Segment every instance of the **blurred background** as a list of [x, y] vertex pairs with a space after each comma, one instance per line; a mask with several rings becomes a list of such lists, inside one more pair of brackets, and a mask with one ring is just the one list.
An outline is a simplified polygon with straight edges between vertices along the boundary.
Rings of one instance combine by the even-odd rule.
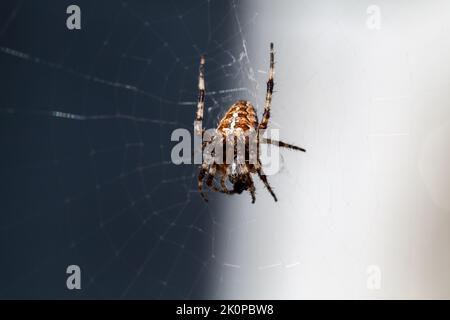
[[[268, 1], [106, 1], [2, 1], [0, 13], [0, 123], [0, 189], [0, 298], [113, 298], [118, 299], [263, 298], [267, 299], [330, 298], [450, 298], [449, 254], [450, 236], [450, 176], [448, 148], [450, 144], [450, 113], [448, 92], [450, 35], [449, 5], [444, 1], [348, 1], [338, 4], [332, 1], [280, 1], [275, 4]], [[281, 140], [307, 148], [307, 154], [281, 150], [281, 169], [268, 178], [279, 199], [276, 204], [260, 182], [256, 182], [257, 200], [253, 206], [249, 195], [231, 196], [210, 194], [208, 205], [201, 200], [196, 187], [197, 164], [173, 165], [170, 156], [174, 143], [169, 139], [174, 129], [185, 128], [191, 131], [196, 105], [199, 55], [206, 54], [207, 97], [204, 127], [211, 128], [236, 99], [251, 99], [261, 116], [268, 73], [270, 41], [275, 43], [275, 89], [270, 127], [279, 129]], [[80, 266], [82, 290], [66, 289], [66, 267], [73, 264]], [[66, 8], [73, 3], [81, 8], [81, 30], [66, 29]]]

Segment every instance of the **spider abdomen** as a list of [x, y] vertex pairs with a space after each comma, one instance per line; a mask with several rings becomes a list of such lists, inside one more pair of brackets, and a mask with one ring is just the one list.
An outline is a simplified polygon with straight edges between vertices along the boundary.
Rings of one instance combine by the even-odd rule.
[[231, 106], [220, 121], [217, 130], [225, 136], [232, 134], [236, 134], [240, 132], [246, 133], [248, 131], [256, 128], [258, 124], [257, 116], [254, 108], [252, 104], [248, 101], [243, 100], [239, 100]]

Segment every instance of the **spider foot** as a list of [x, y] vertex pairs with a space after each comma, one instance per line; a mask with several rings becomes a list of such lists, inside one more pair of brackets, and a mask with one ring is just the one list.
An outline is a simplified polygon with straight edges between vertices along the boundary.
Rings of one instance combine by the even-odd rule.
[[202, 192], [200, 193], [204, 201], [208, 203], [209, 201], [206, 195]]

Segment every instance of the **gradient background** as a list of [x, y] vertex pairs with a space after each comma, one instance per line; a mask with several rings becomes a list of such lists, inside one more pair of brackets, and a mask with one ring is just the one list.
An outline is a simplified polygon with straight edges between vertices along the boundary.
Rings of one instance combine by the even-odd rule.
[[[159, 1], [28, 1], [3, 1], [0, 5], [0, 131], [1, 168], [0, 239], [0, 297], [5, 298], [346, 298], [450, 298], [450, 217], [450, 173], [449, 164], [450, 122], [449, 93], [450, 5], [443, 1], [343, 1], [339, 4], [332, 1], [280, 1], [275, 5], [265, 1]], [[267, 75], [269, 42], [275, 42], [276, 56], [275, 90], [271, 126], [280, 129], [281, 139], [307, 148], [306, 155], [282, 150], [282, 169], [269, 179], [280, 201], [275, 204], [261, 183], [257, 182], [257, 203], [252, 206], [249, 195], [228, 197], [210, 194], [210, 204], [203, 203], [196, 190], [197, 165], [172, 165], [170, 133], [177, 128], [192, 128], [195, 109], [198, 56], [207, 53], [207, 114], [204, 125], [211, 128], [229, 105], [239, 98], [251, 99], [261, 113]], [[65, 270], [72, 263], [82, 267], [82, 291], [67, 291]], [[82, 12], [82, 31], [69, 31], [65, 26], [67, 5], [78, 4]], [[381, 15], [379, 31], [367, 27], [369, 5], [377, 5]], [[380, 288], [374, 291], [367, 286], [369, 266], [379, 268]]]

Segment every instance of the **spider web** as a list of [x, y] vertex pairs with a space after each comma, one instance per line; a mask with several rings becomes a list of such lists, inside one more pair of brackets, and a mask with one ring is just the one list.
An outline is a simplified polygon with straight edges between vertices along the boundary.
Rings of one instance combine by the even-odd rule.
[[[197, 192], [197, 165], [173, 165], [169, 156], [174, 143], [170, 141], [171, 132], [178, 127], [191, 130], [196, 106], [199, 55], [207, 55], [205, 128], [214, 126], [226, 107], [239, 98], [253, 98], [258, 89], [246, 46], [245, 33], [253, 21], [240, 21], [240, 1], [206, 1], [150, 3], [146, 1], [76, 1], [82, 12], [82, 30], [70, 31], [65, 27], [67, 1], [6, 1], [1, 4], [0, 43], [2, 93], [0, 99], [2, 166], [2, 214], [0, 227], [2, 239], [1, 296], [11, 298], [75, 297], [104, 298], [205, 298], [208, 280], [216, 278], [213, 267], [226, 263], [218, 257], [218, 235], [226, 226], [218, 211], [217, 197], [208, 206], [203, 203]], [[66, 269], [71, 264], [79, 265], [82, 271], [82, 290], [76, 292], [65, 289]]]

